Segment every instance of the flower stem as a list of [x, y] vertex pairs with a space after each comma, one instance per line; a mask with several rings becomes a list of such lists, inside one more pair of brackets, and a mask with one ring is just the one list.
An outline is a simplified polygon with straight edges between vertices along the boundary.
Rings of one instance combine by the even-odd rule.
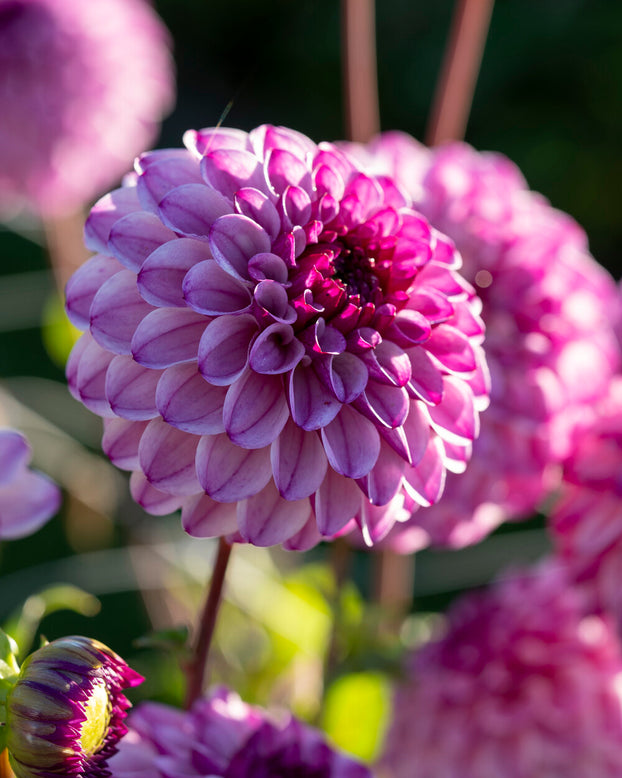
[[89, 253], [83, 242], [83, 234], [84, 216], [81, 210], [61, 217], [47, 219], [43, 224], [50, 262], [53, 270], [57, 287], [62, 296], [65, 286], [71, 275], [88, 259]]
[[379, 132], [380, 126], [375, 43], [375, 11], [374, 0], [341, 0], [343, 90], [345, 113], [346, 135], [349, 140], [360, 142], [366, 142]]
[[186, 667], [187, 681], [187, 688], [185, 704], [186, 709], [189, 709], [202, 692], [205, 681], [207, 660], [221, 600], [224, 581], [232, 546], [220, 537], [218, 549], [213, 571], [201, 616], [198, 632], [196, 636], [191, 658]]
[[426, 137], [426, 144], [432, 146], [446, 141], [462, 139], [465, 132], [489, 26], [494, 0], [457, 0], [448, 42], [445, 53], [440, 75], [438, 80]]

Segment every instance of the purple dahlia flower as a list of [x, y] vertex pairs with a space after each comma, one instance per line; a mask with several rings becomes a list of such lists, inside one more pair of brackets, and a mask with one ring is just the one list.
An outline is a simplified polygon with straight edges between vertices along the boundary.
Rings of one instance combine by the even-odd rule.
[[622, 657], [618, 640], [610, 624], [599, 616], [584, 616], [582, 598], [568, 584], [559, 570], [545, 568], [501, 582], [489, 592], [467, 596], [451, 609], [443, 637], [423, 646], [410, 659], [405, 679], [395, 687], [393, 717], [380, 765], [394, 778], [554, 778], [616, 778], [622, 774]]
[[121, 691], [141, 683], [143, 678], [135, 672], [117, 655], [101, 642], [87, 638], [74, 636], [59, 639], [47, 644], [29, 656], [23, 664], [16, 683], [9, 693], [6, 703], [6, 740], [11, 766], [17, 778], [52, 778], [56, 776], [83, 778], [104, 778], [111, 774], [106, 765], [109, 757], [117, 751], [116, 742], [128, 731], [124, 722], [130, 703]]
[[620, 476], [622, 469], [622, 377], [618, 376], [611, 384], [609, 395], [596, 405], [592, 414], [587, 414], [576, 429], [572, 439], [573, 447], [563, 464], [563, 480], [559, 499], [553, 506], [550, 516], [550, 527], [557, 554], [583, 589], [592, 609], [610, 611], [622, 625], [622, 480]]
[[58, 487], [45, 476], [28, 468], [31, 457], [31, 449], [25, 437], [15, 429], [0, 429], [0, 539], [16, 539], [33, 533], [57, 512], [60, 506], [61, 496]]
[[572, 428], [591, 405], [606, 393], [608, 382], [621, 361], [614, 330], [621, 309], [614, 282], [607, 272], [589, 255], [585, 233], [570, 217], [552, 208], [543, 197], [528, 190], [520, 171], [501, 154], [479, 153], [460, 142], [429, 150], [404, 134], [388, 133], [365, 148], [346, 146], [375, 170], [391, 173], [432, 225], [452, 238], [464, 259], [464, 274], [477, 290], [483, 301], [482, 317], [486, 325], [486, 352], [492, 379], [491, 399], [466, 477], [449, 476], [444, 496], [432, 510], [424, 511], [392, 533], [390, 542], [398, 549], [407, 552], [430, 542], [458, 546], [477, 542], [504, 520], [529, 516], [559, 480], [559, 462], [569, 451]]
[[174, 88], [168, 33], [147, 1], [135, 0], [0, 0], [0, 104], [3, 110], [0, 125], [0, 208], [14, 210], [21, 201], [46, 216], [72, 210], [101, 192], [126, 172], [133, 157], [154, 140], [162, 117], [172, 103]]
[[187, 149], [147, 153], [136, 162], [137, 177], [96, 204], [86, 224], [86, 245], [99, 253], [76, 273], [67, 286], [67, 312], [77, 327], [88, 329], [73, 350], [66, 370], [72, 393], [104, 420], [103, 448], [117, 466], [132, 470], [132, 496], [151, 513], [166, 513], [181, 506], [184, 527], [192, 536], [226, 536], [260, 545], [283, 544], [299, 550], [350, 528], [354, 518], [370, 544], [419, 506], [434, 503], [442, 492], [446, 469], [462, 471], [478, 428], [478, 411], [487, 404], [487, 377], [481, 345], [483, 334], [478, 298], [456, 271], [461, 262], [452, 245], [415, 211], [387, 177], [373, 177], [332, 144], [318, 144], [291, 130], [263, 125], [249, 133], [227, 128], [186, 133]]
[[276, 718], [260, 708], [247, 705], [236, 694], [221, 688], [196, 702], [189, 712], [181, 711], [158, 703], [143, 703], [134, 710], [129, 719], [129, 733], [120, 743], [118, 754], [109, 762], [113, 778], [168, 778], [209, 776], [213, 778], [372, 778], [369, 769], [330, 747], [320, 732], [288, 716]]

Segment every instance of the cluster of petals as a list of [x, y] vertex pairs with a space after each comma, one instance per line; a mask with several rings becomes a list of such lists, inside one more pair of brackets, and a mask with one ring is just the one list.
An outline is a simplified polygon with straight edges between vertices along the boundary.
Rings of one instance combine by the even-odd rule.
[[409, 659], [405, 679], [395, 686], [393, 716], [381, 763], [392, 778], [583, 778], [613, 778], [622, 774], [622, 654], [612, 623], [597, 615], [584, 615], [582, 596], [569, 585], [561, 569], [547, 566], [506, 579], [488, 591], [467, 595], [451, 608], [443, 636], [421, 647]]
[[571, 451], [563, 463], [563, 473], [560, 494], [551, 511], [549, 525], [557, 555], [584, 590], [590, 608], [596, 611], [608, 611], [622, 624], [622, 377], [617, 376], [611, 383], [609, 394], [588, 413], [574, 431]]
[[103, 449], [117, 466], [133, 471], [130, 487], [135, 500], [151, 513], [166, 513], [181, 507], [183, 527], [193, 536], [221, 536], [265, 546], [281, 543], [294, 550], [357, 527], [371, 545], [421, 505], [428, 506], [440, 497], [447, 470], [463, 472], [478, 428], [479, 411], [488, 404], [488, 387], [479, 299], [457, 272], [461, 261], [451, 242], [431, 227], [389, 178], [373, 176], [346, 153], [285, 128], [262, 126], [248, 133], [226, 128], [187, 132], [186, 148], [151, 152], [137, 159], [135, 176], [94, 206], [85, 228], [87, 246], [98, 253], [73, 276], [67, 287], [67, 310], [72, 322], [86, 331], [74, 348], [66, 370], [73, 395], [104, 419]]
[[329, 746], [321, 733], [288, 715], [277, 717], [260, 708], [246, 704], [233, 692], [220, 688], [195, 703], [190, 711], [182, 711], [162, 704], [147, 702], [138, 706], [130, 716], [128, 734], [121, 742], [118, 753], [109, 763], [113, 778], [161, 778], [209, 776], [213, 778], [260, 778], [270, 776], [282, 778], [372, 778], [369, 769]]
[[569, 216], [552, 208], [543, 197], [529, 190], [519, 170], [502, 154], [477, 152], [462, 142], [427, 150], [407, 135], [389, 132], [364, 148], [354, 146], [353, 152], [376, 170], [391, 173], [434, 227], [451, 237], [463, 257], [465, 277], [474, 285], [483, 303], [482, 317], [486, 326], [486, 352], [491, 375], [491, 404], [483, 418], [480, 437], [475, 443], [467, 477], [449, 476], [443, 498], [431, 511], [419, 512], [411, 523], [392, 533], [392, 542], [398, 550], [409, 551], [430, 542], [458, 546], [478, 541], [503, 521], [531, 515], [559, 480], [559, 461], [568, 454], [573, 427], [591, 405], [606, 393], [609, 380], [620, 363], [615, 331], [620, 305], [613, 279], [589, 254], [585, 233]]
[[127, 171], [134, 156], [154, 141], [163, 114], [170, 108], [174, 93], [174, 78], [168, 33], [146, 0], [0, 0], [0, 103], [3, 115], [0, 124], [0, 209], [11, 212], [24, 205], [47, 216], [69, 211], [100, 194]]
[[7, 540], [20, 538], [31, 534], [37, 530], [59, 510], [61, 498], [60, 491], [54, 483], [44, 475], [28, 468], [31, 458], [31, 448], [23, 434], [11, 428], [0, 428], [0, 538]]

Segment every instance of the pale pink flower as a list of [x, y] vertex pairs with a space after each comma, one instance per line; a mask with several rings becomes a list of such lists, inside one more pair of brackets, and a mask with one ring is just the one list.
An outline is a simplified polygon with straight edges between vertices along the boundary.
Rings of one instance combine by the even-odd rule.
[[181, 711], [159, 703], [142, 703], [129, 715], [130, 732], [120, 743], [117, 755], [110, 760], [109, 767], [113, 778], [196, 778], [208, 776], [214, 778], [372, 778], [369, 768], [334, 750], [320, 732], [287, 715], [276, 716], [258, 707], [246, 704], [236, 694], [225, 689], [217, 689], [208, 696], [197, 701], [190, 711]]
[[552, 208], [543, 197], [528, 190], [523, 177], [513, 163], [500, 154], [478, 153], [465, 144], [453, 144], [429, 150], [404, 134], [388, 133], [364, 148], [354, 147], [354, 152], [377, 172], [396, 174], [399, 183], [434, 226], [451, 237], [464, 258], [464, 272], [483, 300], [482, 316], [487, 327], [486, 349], [491, 375], [491, 406], [484, 416], [466, 477], [450, 475], [441, 502], [392, 531], [389, 542], [402, 551], [410, 551], [430, 542], [458, 546], [478, 541], [504, 520], [529, 516], [559, 481], [559, 461], [568, 454], [573, 426], [607, 390], [608, 382], [621, 361], [614, 331], [620, 308], [615, 285], [608, 273], [589, 255], [585, 234], [569, 216]]
[[0, 209], [12, 211], [24, 204], [46, 216], [69, 211], [92, 199], [116, 181], [128, 170], [135, 155], [155, 140], [163, 114], [170, 108], [174, 94], [173, 71], [167, 31], [146, 0], [0, 0]]
[[226, 536], [260, 545], [286, 544], [290, 548], [302, 549], [352, 528], [354, 518], [370, 545], [418, 505], [434, 503], [442, 492], [446, 469], [462, 471], [478, 428], [478, 410], [487, 405], [487, 375], [481, 346], [483, 330], [473, 289], [456, 273], [461, 261], [450, 242], [410, 208], [391, 180], [375, 178], [331, 144], [318, 144], [291, 130], [263, 125], [249, 133], [225, 128], [186, 133], [187, 148], [153, 152], [138, 159], [135, 178], [97, 203], [86, 224], [86, 245], [99, 253], [78, 271], [67, 286], [67, 310], [75, 325], [89, 330], [75, 346], [66, 369], [71, 390], [87, 407], [105, 418], [104, 449], [115, 465], [132, 471], [132, 496], [151, 513], [166, 513], [181, 506], [183, 526], [192, 536]]
[[500, 582], [488, 592], [467, 595], [451, 608], [444, 634], [416, 651], [409, 659], [405, 678], [396, 684], [393, 707], [393, 718], [380, 763], [390, 778], [605, 778], [622, 776], [622, 654], [613, 626], [600, 616], [585, 615], [580, 594], [569, 587], [561, 570], [546, 567]]
[[52, 481], [42, 474], [28, 468], [32, 454], [30, 446], [25, 437], [18, 431], [2, 427], [0, 431], [0, 538], [5, 540], [20, 538], [31, 534], [37, 530], [57, 512], [60, 506], [61, 497], [59, 489]]

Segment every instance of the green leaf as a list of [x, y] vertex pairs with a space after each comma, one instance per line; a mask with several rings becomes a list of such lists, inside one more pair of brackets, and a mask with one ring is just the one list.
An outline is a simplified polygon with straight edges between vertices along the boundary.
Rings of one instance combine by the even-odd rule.
[[324, 730], [337, 746], [367, 762], [371, 762], [377, 757], [385, 735], [390, 709], [390, 683], [385, 675], [375, 672], [362, 672], [342, 676], [330, 686], [326, 695], [322, 721]]
[[64, 367], [71, 350], [81, 333], [69, 320], [65, 313], [62, 299], [59, 294], [54, 294], [47, 301], [42, 314], [42, 339], [46, 350], [53, 361], [61, 367]]

